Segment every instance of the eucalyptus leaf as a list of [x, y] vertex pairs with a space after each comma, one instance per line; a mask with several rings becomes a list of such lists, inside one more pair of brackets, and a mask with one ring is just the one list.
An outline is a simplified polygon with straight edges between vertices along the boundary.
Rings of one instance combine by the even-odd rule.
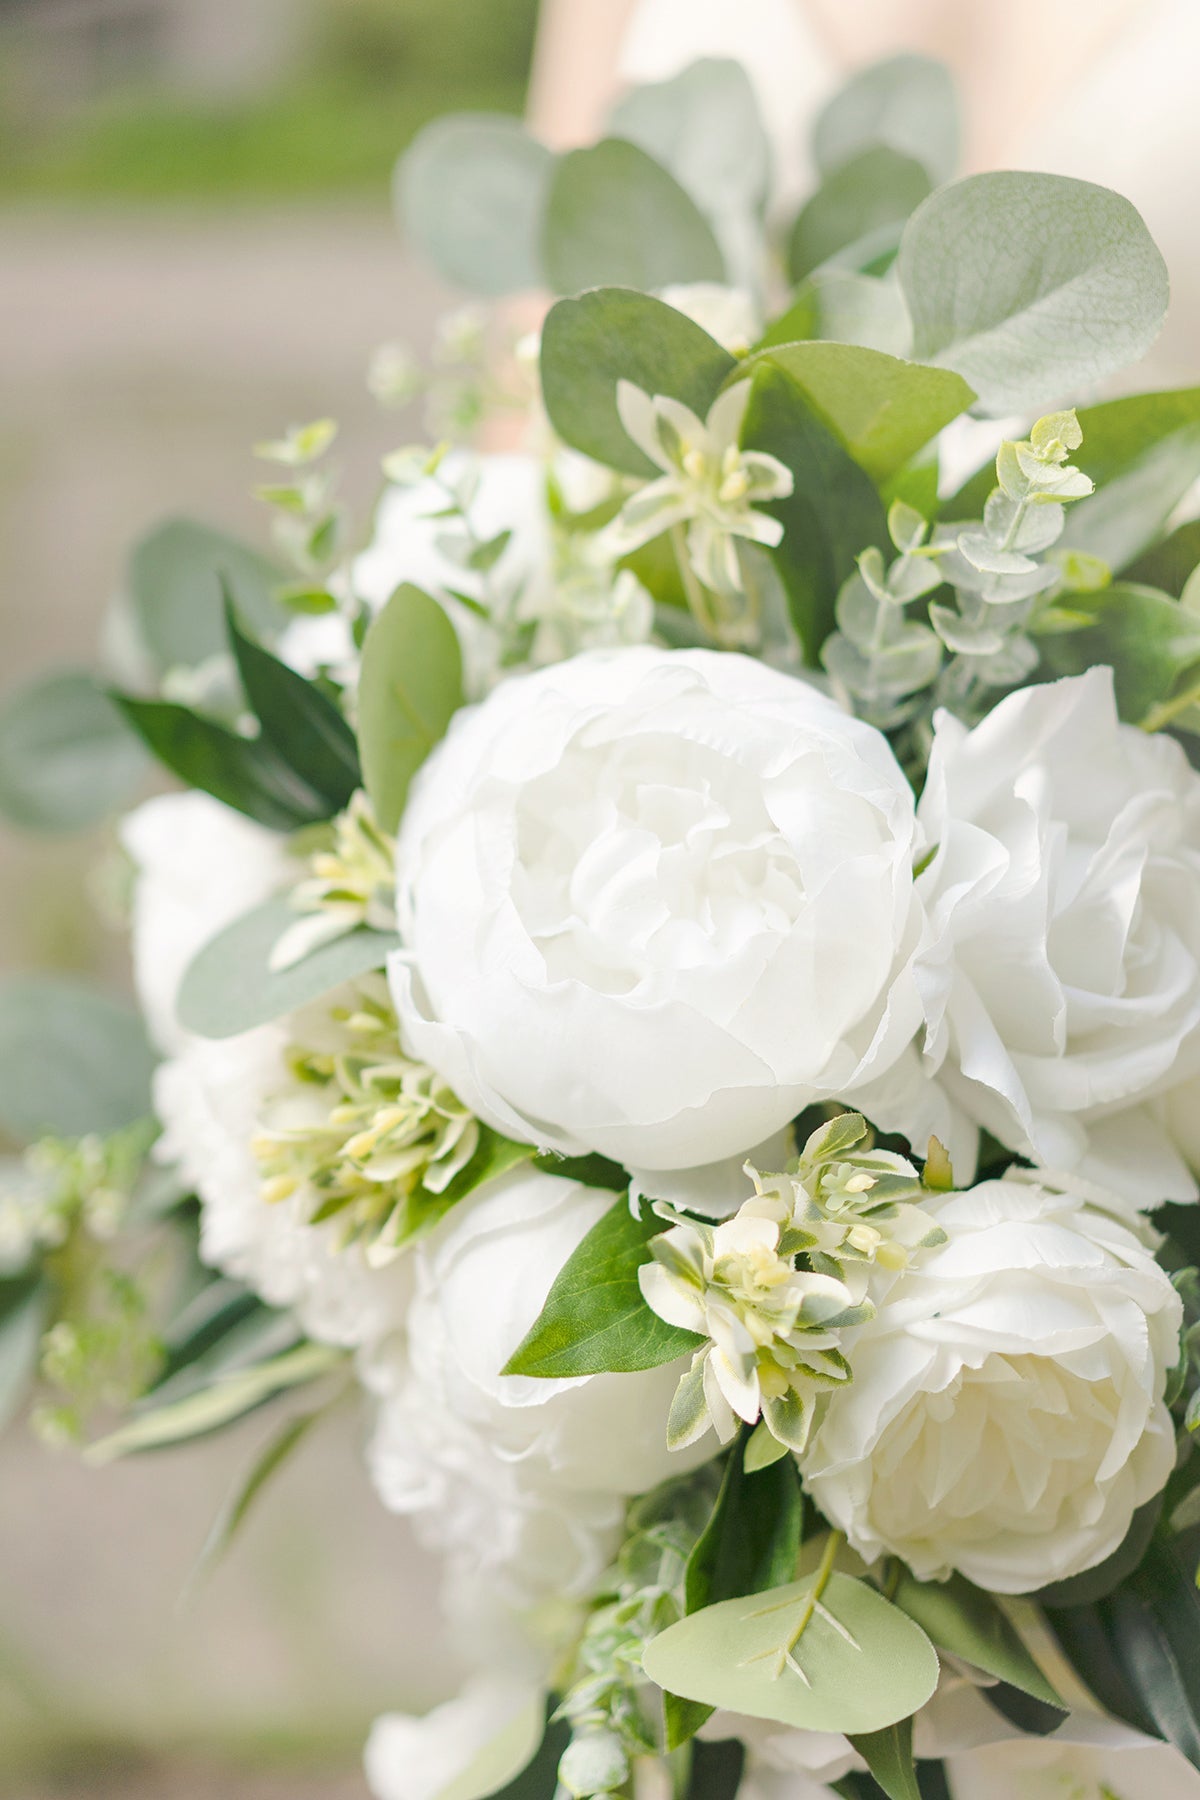
[[813, 271], [800, 285], [787, 312], [768, 327], [757, 349], [793, 343], [800, 339], [822, 339], [879, 350], [896, 357], [905, 357], [911, 347], [912, 327], [898, 282], [891, 275], [880, 277], [848, 269], [827, 267]]
[[156, 1060], [140, 1016], [133, 1008], [64, 978], [35, 975], [9, 978], [0, 983], [0, 1128], [16, 1141], [28, 1143], [46, 1134], [69, 1138], [91, 1133], [105, 1135], [152, 1115], [151, 1076]]
[[914, 325], [914, 355], [959, 371], [976, 391], [982, 411], [997, 415], [1045, 407], [1071, 388], [1096, 381], [1135, 361], [1149, 348], [1161, 325], [1169, 295], [1165, 265], [1137, 211], [1123, 197], [1089, 183], [1053, 175], [1002, 172], [975, 175], [936, 191], [915, 211], [904, 230], [898, 260], [899, 275]]
[[674, 283], [724, 280], [724, 260], [709, 222], [680, 183], [640, 147], [621, 138], [608, 138], [591, 147], [570, 152], [560, 159], [552, 176], [543, 221], [541, 259], [549, 285], [559, 294], [573, 294], [590, 287], [616, 284], [648, 291]]
[[850, 1739], [854, 1749], [866, 1760], [872, 1777], [889, 1800], [922, 1800], [913, 1757], [913, 1721], [910, 1717], [875, 1732], [852, 1735]]
[[494, 297], [542, 286], [539, 235], [556, 157], [509, 115], [472, 114], [443, 116], [423, 129], [397, 166], [396, 197], [403, 229], [445, 278], [476, 293]]
[[1169, 696], [1182, 675], [1200, 665], [1200, 618], [1163, 593], [1123, 582], [1079, 598], [1079, 608], [1095, 622], [1083, 628], [1039, 638], [1043, 674], [1055, 676], [1074, 675], [1100, 663], [1112, 665], [1119, 714], [1127, 722], [1140, 724], [1157, 704]]
[[138, 638], [159, 674], [177, 666], [193, 667], [225, 652], [226, 645], [222, 605], [222, 581], [226, 584], [239, 613], [258, 635], [270, 639], [285, 627], [288, 618], [275, 596], [285, 578], [278, 566], [251, 547], [199, 521], [179, 517], [162, 522], [138, 542], [131, 553], [127, 578], [128, 597]]
[[199, 789], [272, 830], [287, 832], [330, 817], [330, 804], [298, 776], [263, 737], [243, 737], [181, 705], [115, 693], [114, 698], [122, 713], [158, 760], [188, 786]]
[[558, 301], [544, 321], [541, 345], [541, 382], [546, 409], [554, 429], [566, 444], [621, 472], [643, 477], [661, 473], [627, 434], [617, 411], [617, 383], [624, 378], [647, 393], [679, 399], [703, 419], [736, 365], [735, 359], [692, 320], [660, 300], [622, 288], [603, 288], [576, 298]]
[[113, 703], [91, 675], [82, 671], [66, 671], [42, 677], [7, 695], [0, 705], [0, 816], [25, 829], [50, 832], [73, 832], [100, 822], [126, 805], [148, 766], [144, 749]]
[[921, 161], [934, 184], [951, 180], [958, 163], [960, 133], [957, 103], [952, 78], [943, 63], [914, 54], [900, 54], [871, 65], [860, 71], [825, 105], [816, 122], [813, 144], [818, 166], [826, 176], [869, 147], [881, 145]]
[[271, 969], [270, 956], [283, 933], [296, 923], [297, 915], [286, 896], [278, 896], [241, 915], [200, 949], [184, 974], [176, 1004], [177, 1018], [184, 1028], [206, 1038], [230, 1038], [316, 1001], [335, 987], [384, 966], [388, 955], [401, 944], [397, 935], [359, 926], [321, 945], [285, 969]]
[[26, 1401], [38, 1369], [42, 1336], [47, 1320], [49, 1295], [47, 1286], [37, 1274], [26, 1278], [0, 1279], [0, 1432], [16, 1416]]
[[666, 1228], [654, 1213], [634, 1214], [622, 1196], [585, 1236], [556, 1277], [539, 1316], [505, 1366], [503, 1374], [549, 1378], [573, 1377], [606, 1372], [631, 1372], [657, 1367], [697, 1348], [703, 1340], [698, 1335], [668, 1324], [650, 1309], [642, 1295], [636, 1271], [651, 1259], [650, 1240]]
[[887, 227], [904, 222], [929, 194], [933, 186], [926, 168], [912, 157], [880, 144], [864, 149], [829, 173], [798, 214], [787, 242], [787, 265], [790, 281], [798, 283], [842, 249]]
[[226, 623], [229, 639], [248, 700], [262, 727], [263, 736], [302, 779], [339, 811], [348, 804], [361, 780], [355, 736], [339, 710], [319, 687], [264, 650], [240, 625], [232, 601], [226, 600]]
[[906, 1569], [902, 1569], [892, 1596], [893, 1603], [919, 1624], [936, 1647], [963, 1660], [1051, 1706], [1062, 1707], [1062, 1703], [1001, 1607], [991, 1596], [957, 1573], [945, 1582], [920, 1582]]
[[[814, 1604], [817, 1574], [759, 1595], [721, 1602], [685, 1618], [649, 1642], [642, 1657], [646, 1674], [662, 1688], [706, 1704], [804, 1729], [860, 1734], [878, 1731], [911, 1715], [932, 1695], [939, 1675], [937, 1654], [921, 1629], [868, 1584], [834, 1571]], [[787, 1656], [804, 1671], [797, 1675]]]
[[369, 627], [363, 647], [358, 699], [358, 740], [365, 787], [381, 830], [391, 834], [398, 828], [413, 775], [446, 730], [455, 711], [463, 704], [462, 657], [457, 635], [444, 609], [420, 589], [407, 583], [398, 588]]

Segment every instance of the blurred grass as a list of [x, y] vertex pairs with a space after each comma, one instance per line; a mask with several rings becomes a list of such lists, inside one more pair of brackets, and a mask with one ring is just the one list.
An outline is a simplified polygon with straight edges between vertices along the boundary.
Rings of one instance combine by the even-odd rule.
[[275, 84], [258, 94], [215, 103], [151, 85], [131, 86], [55, 124], [22, 117], [19, 49], [0, 70], [0, 199], [132, 202], [269, 200], [357, 191], [381, 198], [396, 157], [422, 125], [447, 110], [480, 109], [519, 112], [524, 104], [538, 0], [318, 0], [310, 9], [300, 54]]

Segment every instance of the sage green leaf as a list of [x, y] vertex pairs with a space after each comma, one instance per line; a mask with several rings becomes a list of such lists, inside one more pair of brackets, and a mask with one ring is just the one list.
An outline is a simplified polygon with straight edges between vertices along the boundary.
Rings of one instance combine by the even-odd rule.
[[137, 543], [131, 554], [126, 581], [137, 637], [158, 673], [177, 666], [192, 667], [226, 651], [221, 585], [224, 580], [240, 614], [258, 635], [270, 639], [286, 626], [287, 615], [274, 597], [285, 579], [283, 571], [253, 548], [202, 522], [178, 517], [161, 523]]
[[384, 966], [388, 955], [401, 944], [397, 935], [360, 926], [320, 946], [286, 969], [272, 970], [269, 957], [283, 934], [298, 919], [286, 896], [278, 896], [241, 915], [200, 949], [184, 974], [176, 1004], [177, 1019], [184, 1028], [206, 1038], [229, 1038], [307, 1006], [337, 986]]
[[898, 261], [900, 279], [913, 321], [915, 357], [958, 370], [976, 391], [982, 411], [997, 415], [1045, 407], [1074, 387], [1097, 380], [1137, 360], [1148, 349], [1161, 326], [1169, 292], [1165, 265], [1136, 209], [1121, 196], [1089, 183], [1052, 175], [1002, 172], [975, 175], [934, 192], [915, 212], [904, 229]]
[[677, 399], [703, 419], [736, 365], [735, 359], [693, 321], [655, 297], [619, 288], [604, 288], [556, 303], [544, 322], [541, 344], [541, 379], [544, 402], [552, 425], [564, 442], [612, 468], [643, 478], [661, 473], [627, 434], [617, 411], [617, 383], [624, 378], [647, 393]]
[[0, 705], [0, 816], [25, 829], [49, 832], [76, 832], [99, 822], [126, 805], [148, 766], [145, 751], [109, 697], [86, 671], [67, 671], [43, 677], [7, 695]]
[[839, 588], [856, 567], [856, 556], [865, 546], [886, 542], [886, 521], [882, 504], [870, 479], [831, 432], [797, 383], [774, 361], [775, 351], [753, 371], [751, 396], [743, 424], [743, 444], [774, 455], [793, 472], [793, 494], [762, 507], [785, 526], [781, 545], [768, 552], [785, 590], [792, 624], [809, 665], [817, 666], [822, 643], [835, 626], [834, 608]]
[[910, 1717], [876, 1732], [852, 1735], [850, 1740], [854, 1748], [867, 1762], [870, 1774], [889, 1800], [922, 1800], [912, 1750], [913, 1722]]
[[769, 186], [771, 153], [753, 85], [740, 62], [705, 58], [665, 81], [631, 89], [618, 103], [609, 119], [609, 135], [634, 142], [673, 175], [710, 221], [734, 283], [754, 285], [761, 253], [762, 221]]
[[442, 117], [423, 129], [397, 165], [396, 194], [402, 229], [446, 279], [481, 295], [498, 296], [543, 286], [539, 247], [544, 209], [556, 158], [511, 116], [476, 113]]
[[814, 413], [877, 485], [891, 479], [931, 439], [972, 404], [975, 395], [965, 381], [952, 371], [920, 365], [868, 348], [843, 343], [802, 342], [776, 345], [756, 354], [747, 368], [760, 368], [764, 361], [782, 370], [802, 393]]
[[119, 694], [112, 696], [123, 715], [158, 760], [189, 787], [197, 788], [270, 829], [285, 832], [329, 818], [331, 805], [295, 773], [264, 737], [245, 738], [179, 704]]
[[882, 145], [918, 160], [925, 166], [933, 183], [950, 181], [958, 164], [960, 127], [953, 81], [944, 64], [915, 54], [901, 54], [871, 65], [859, 72], [825, 105], [816, 122], [813, 145], [818, 167], [827, 175], [871, 146]]
[[164, 1448], [220, 1429], [281, 1393], [324, 1377], [347, 1362], [347, 1352], [330, 1346], [306, 1343], [270, 1361], [220, 1376], [211, 1385], [169, 1405], [152, 1408], [138, 1414], [107, 1437], [91, 1445], [85, 1453], [86, 1460], [99, 1466], [128, 1455]]
[[649, 1642], [642, 1657], [645, 1671], [660, 1687], [706, 1704], [807, 1729], [858, 1734], [878, 1731], [911, 1715], [932, 1695], [937, 1681], [939, 1659], [921, 1628], [868, 1585], [835, 1571], [815, 1601], [817, 1574], [762, 1594], [718, 1603], [686, 1618]]
[[870, 237], [884, 227], [902, 223], [929, 194], [933, 186], [926, 168], [918, 161], [891, 148], [878, 145], [864, 149], [829, 173], [798, 214], [787, 242], [787, 267], [790, 280], [796, 284], [848, 245]]
[[559, 160], [551, 180], [543, 222], [541, 258], [549, 285], [561, 295], [596, 286], [617, 285], [649, 290], [675, 283], [723, 280], [725, 273], [724, 261], [710, 225], [684, 188], [661, 165], [634, 144], [620, 138], [609, 138], [589, 148], [572, 151]]
[[363, 647], [358, 700], [358, 741], [365, 786], [381, 830], [390, 834], [398, 828], [413, 776], [463, 703], [461, 652], [457, 636], [444, 609], [420, 589], [407, 583], [398, 588], [369, 627]]
[[156, 1060], [140, 1016], [133, 1008], [61, 977], [35, 975], [9, 978], [0, 983], [0, 1129], [19, 1142], [28, 1143], [44, 1135], [75, 1137], [90, 1133], [106, 1135], [152, 1114], [151, 1077]]
[[210, 1528], [200, 1552], [192, 1578], [193, 1583], [214, 1568], [226, 1554], [261, 1494], [275, 1476], [291, 1459], [313, 1427], [325, 1414], [326, 1408], [316, 1408], [290, 1417], [271, 1435], [248, 1471], [230, 1492]]
[[585, 1236], [556, 1277], [539, 1316], [501, 1373], [546, 1378], [566, 1378], [606, 1372], [633, 1372], [659, 1366], [697, 1348], [703, 1340], [698, 1335], [666, 1323], [653, 1312], [642, 1297], [637, 1270], [651, 1259], [650, 1241], [667, 1227], [654, 1213], [633, 1215], [626, 1197], [621, 1197]]
[[[789, 1581], [796, 1571], [802, 1533], [804, 1502], [796, 1467], [790, 1456], [752, 1474], [745, 1469], [745, 1454], [751, 1435], [743, 1430], [732, 1449], [712, 1515], [689, 1557], [685, 1578], [685, 1609], [689, 1615], [711, 1604], [771, 1589]], [[687, 1742], [711, 1714], [712, 1707], [668, 1693], [663, 1697], [668, 1750]]]
[[814, 271], [799, 287], [787, 312], [767, 328], [758, 349], [809, 339], [821, 339], [878, 350], [897, 357], [905, 357], [911, 346], [912, 330], [907, 308], [897, 281], [892, 276], [878, 277], [853, 270], [828, 267]]
[[229, 639], [248, 700], [261, 725], [264, 737], [303, 780], [339, 811], [347, 805], [361, 781], [356, 740], [352, 730], [334, 703], [314, 684], [263, 649], [240, 625], [231, 601], [226, 600], [226, 623]]
[[37, 1274], [28, 1277], [0, 1280], [0, 1432], [15, 1417], [25, 1403], [37, 1373], [43, 1331], [47, 1322], [49, 1295], [47, 1286]]
[[1039, 638], [1043, 673], [1054, 676], [1073, 675], [1099, 664], [1112, 665], [1119, 715], [1128, 722], [1138, 724], [1146, 720], [1154, 707], [1170, 696], [1182, 676], [1200, 666], [1200, 618], [1163, 593], [1124, 582], [1079, 598], [1079, 609], [1095, 622], [1083, 628]]
[[1062, 1707], [1062, 1703], [1001, 1607], [991, 1596], [957, 1573], [945, 1582], [920, 1582], [905, 1568], [891, 1596], [893, 1603], [919, 1624], [936, 1647], [963, 1660], [1051, 1706]]

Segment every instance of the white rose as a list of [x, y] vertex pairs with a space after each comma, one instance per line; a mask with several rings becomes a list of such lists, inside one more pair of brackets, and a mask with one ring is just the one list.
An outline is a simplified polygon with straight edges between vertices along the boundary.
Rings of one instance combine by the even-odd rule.
[[1096, 1565], [1119, 1546], [1136, 1508], [1160, 1491], [1174, 1464], [1174, 1434], [1163, 1396], [1166, 1373], [1177, 1359], [1181, 1304], [1169, 1280], [1133, 1231], [1081, 1197], [1006, 1178], [928, 1204], [948, 1238], [882, 1291], [877, 1315], [845, 1337], [854, 1379], [834, 1394], [801, 1464], [815, 1501], [867, 1561], [893, 1551], [924, 1579], [944, 1577], [956, 1569], [992, 1592], [1024, 1593]]
[[123, 821], [122, 840], [137, 866], [131, 945], [139, 996], [158, 1046], [168, 1053], [155, 1074], [155, 1110], [163, 1128], [155, 1155], [176, 1164], [201, 1201], [201, 1252], [207, 1262], [243, 1281], [272, 1305], [295, 1308], [309, 1334], [322, 1341], [357, 1346], [395, 1329], [408, 1298], [408, 1274], [402, 1265], [371, 1271], [358, 1251], [338, 1252], [336, 1224], [313, 1228], [305, 1222], [312, 1196], [301, 1195], [270, 1206], [262, 1197], [262, 1177], [250, 1149], [266, 1100], [287, 1086], [284, 1053], [291, 1021], [276, 1022], [219, 1042], [185, 1032], [174, 1016], [181, 977], [198, 949], [236, 916], [265, 899], [297, 872], [285, 840], [202, 793], [191, 792], [152, 799]]
[[951, 1757], [946, 1766], [951, 1800], [1147, 1800], [1200, 1800], [1200, 1774], [1174, 1748], [1106, 1719], [1076, 1714], [1048, 1737], [1030, 1737], [1014, 1732], [1004, 1740]]
[[413, 1052], [436, 1068], [475, 1111], [502, 1131], [571, 1152], [596, 1149], [636, 1169], [683, 1169], [749, 1150], [814, 1100], [848, 1095], [896, 1062], [915, 1031], [916, 997], [908, 965], [922, 924], [913, 889], [915, 823], [912, 793], [884, 738], [805, 683], [736, 654], [631, 648], [585, 654], [555, 668], [507, 681], [479, 707], [460, 713], [416, 780], [398, 845], [400, 927], [407, 944], [389, 969], [398, 1011]]
[[458, 1695], [421, 1716], [390, 1714], [377, 1719], [369, 1736], [364, 1758], [367, 1781], [377, 1800], [433, 1800], [469, 1774], [473, 1764], [499, 1739], [515, 1748], [514, 1762], [524, 1750], [531, 1759], [541, 1741], [543, 1693], [539, 1686], [512, 1674], [485, 1673], [473, 1677]]
[[1083, 676], [1013, 693], [971, 732], [948, 714], [940, 714], [919, 816], [936, 854], [916, 884], [931, 918], [931, 949], [918, 968], [927, 1020], [926, 1057], [958, 1107], [1007, 1146], [1054, 1168], [1074, 1168], [1144, 1204], [1193, 1197], [1196, 1185], [1150, 1101], [1196, 1070], [1200, 1033], [1200, 783], [1179, 745], [1118, 722], [1109, 669], [1097, 668]]
[[404, 1355], [392, 1369], [382, 1359], [370, 1378], [384, 1397], [370, 1459], [377, 1486], [391, 1509], [426, 1516], [426, 1534], [448, 1552], [465, 1580], [479, 1570], [507, 1583], [515, 1596], [587, 1593], [615, 1549], [626, 1499], [708, 1459], [712, 1445], [675, 1455], [666, 1449], [666, 1421], [682, 1366], [679, 1362], [641, 1373], [548, 1380], [499, 1373], [539, 1314], [555, 1276], [590, 1228], [615, 1204], [615, 1195], [537, 1172], [515, 1171], [459, 1204], [433, 1240], [415, 1252], [417, 1292], [408, 1316]]

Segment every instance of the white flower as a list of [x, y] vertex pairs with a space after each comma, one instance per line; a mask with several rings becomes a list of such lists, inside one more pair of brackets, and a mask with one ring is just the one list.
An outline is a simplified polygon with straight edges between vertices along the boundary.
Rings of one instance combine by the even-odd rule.
[[1200, 1800], [1200, 1774], [1176, 1749], [1106, 1719], [1075, 1714], [1046, 1738], [1012, 1732], [1002, 1740], [948, 1758], [946, 1769], [951, 1800], [1147, 1800]]
[[711, 282], [670, 285], [659, 292], [660, 299], [698, 324], [716, 341], [732, 354], [740, 356], [746, 354], [762, 335], [763, 324], [759, 310], [750, 294], [743, 289]]
[[541, 1311], [554, 1277], [589, 1229], [615, 1202], [615, 1196], [557, 1177], [518, 1169], [458, 1204], [433, 1240], [415, 1250], [417, 1293], [409, 1312], [405, 1340], [393, 1362], [381, 1357], [368, 1377], [383, 1399], [370, 1462], [380, 1493], [392, 1510], [417, 1513], [419, 1530], [448, 1553], [462, 1583], [484, 1579], [506, 1586], [515, 1606], [550, 1596], [586, 1596], [616, 1549], [626, 1499], [706, 1459], [708, 1450], [675, 1457], [665, 1447], [666, 1422], [679, 1364], [636, 1374], [547, 1380], [499, 1373]]
[[815, 1501], [869, 1562], [887, 1551], [903, 1556], [920, 1578], [941, 1578], [956, 1569], [992, 1592], [1026, 1592], [1098, 1564], [1120, 1544], [1135, 1509], [1160, 1491], [1174, 1464], [1174, 1432], [1162, 1396], [1167, 1371], [1177, 1359], [1181, 1306], [1168, 1278], [1130, 1229], [1082, 1198], [1011, 1177], [924, 1204], [948, 1237], [883, 1289], [877, 1315], [844, 1340], [854, 1381], [833, 1392], [801, 1465]]
[[1194, 1195], [1195, 1183], [1148, 1102], [1196, 1071], [1200, 1048], [1200, 783], [1178, 744], [1119, 723], [1110, 669], [1097, 667], [1083, 676], [1013, 693], [973, 730], [940, 713], [919, 817], [937, 853], [917, 883], [932, 922], [931, 950], [918, 970], [927, 1018], [927, 1060], [960, 1110], [1006, 1145], [1054, 1168], [1073, 1168], [1146, 1204]]
[[746, 1760], [736, 1800], [835, 1800], [835, 1791], [829, 1784], [839, 1780], [852, 1770], [862, 1770], [867, 1766], [841, 1733], [794, 1729], [765, 1720], [718, 1710], [697, 1734], [703, 1741], [716, 1742], [736, 1738], [745, 1746]]
[[750, 382], [739, 381], [717, 398], [704, 421], [678, 400], [660, 395], [652, 397], [623, 378], [617, 385], [617, 407], [627, 434], [664, 474], [641, 488], [627, 501], [607, 534], [614, 548], [624, 554], [675, 526], [686, 526], [689, 560], [700, 581], [719, 595], [739, 593], [743, 585], [737, 557], [737, 538], [773, 547], [782, 540], [783, 527], [777, 519], [756, 509], [757, 504], [790, 495], [794, 485], [792, 473], [772, 455], [740, 448], [739, 437], [750, 396]]
[[542, 1739], [544, 1706], [541, 1687], [514, 1674], [483, 1673], [473, 1677], [458, 1695], [419, 1717], [391, 1713], [375, 1721], [365, 1750], [365, 1769], [368, 1783], [377, 1800], [434, 1800], [469, 1773], [473, 1765], [499, 1741], [512, 1751], [513, 1764], [532, 1758]]
[[916, 828], [911, 790], [883, 738], [804, 683], [739, 655], [630, 649], [586, 654], [556, 668], [505, 682], [481, 707], [461, 712], [416, 779], [399, 839], [397, 912], [406, 945], [389, 970], [409, 1049], [438, 1070], [473, 1111], [505, 1133], [572, 1153], [596, 1149], [635, 1169], [684, 1169], [750, 1150], [813, 1101], [847, 1095], [892, 1065], [913, 1036], [918, 1012], [908, 964], [922, 925], [911, 881]]

